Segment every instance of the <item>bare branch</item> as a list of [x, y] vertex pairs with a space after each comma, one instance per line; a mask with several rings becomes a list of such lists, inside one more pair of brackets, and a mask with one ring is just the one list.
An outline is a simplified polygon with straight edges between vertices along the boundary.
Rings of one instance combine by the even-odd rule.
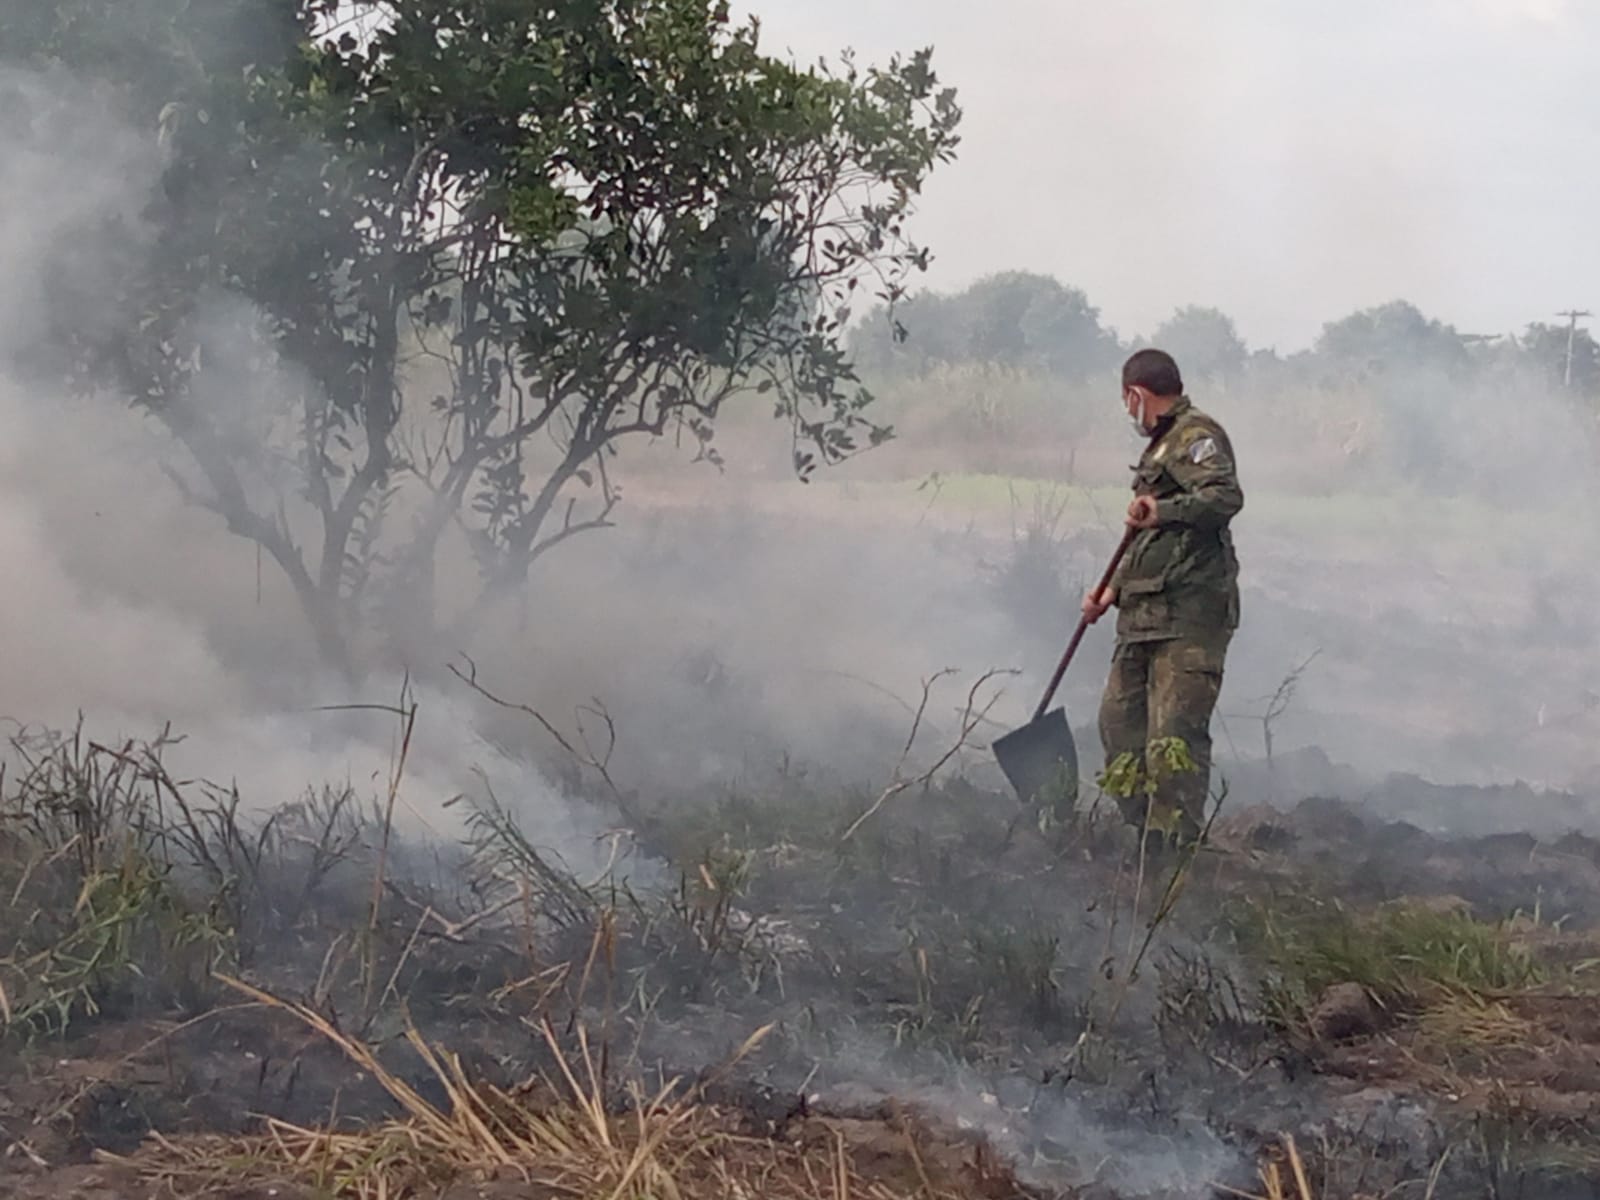
[[940, 679], [956, 673], [953, 669], [944, 669], [923, 682], [921, 700], [918, 704], [909, 735], [891, 782], [868, 808], [844, 832], [840, 840], [847, 841], [892, 798], [912, 788], [925, 787], [954, 759], [967, 747], [974, 733], [985, 720], [1002, 693], [998, 690], [980, 706], [978, 699], [980, 690], [994, 679], [1019, 674], [1014, 670], [992, 669], [984, 673], [969, 689], [959, 723], [959, 731], [955, 739], [927, 769], [913, 777], [905, 776], [904, 771], [922, 725], [933, 687]]
[[[578, 709], [579, 736], [577, 745], [531, 705], [504, 699], [490, 690], [479, 681], [476, 663], [468, 656], [461, 655], [468, 668], [464, 671], [452, 662], [447, 669], [478, 695], [498, 707], [526, 715], [548, 734], [575, 763], [596, 773], [608, 789], [618, 809], [631, 824], [638, 825], [637, 819], [630, 809], [627, 797], [618, 786], [610, 772], [610, 760], [617, 741], [616, 728], [613, 719], [598, 700]], [[587, 713], [602, 719], [607, 731], [607, 743], [603, 753], [595, 753], [582, 722], [582, 714]]]

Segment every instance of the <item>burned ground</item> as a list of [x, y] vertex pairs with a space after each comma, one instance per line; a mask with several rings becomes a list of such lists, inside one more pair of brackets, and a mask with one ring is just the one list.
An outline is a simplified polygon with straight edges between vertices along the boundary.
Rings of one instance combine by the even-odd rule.
[[1385, 1195], [1406, 1184], [1444, 1196], [1586, 1195], [1600, 1177], [1589, 1145], [1599, 1100], [1600, 845], [1585, 836], [1444, 838], [1330, 798], [1256, 807], [1230, 797], [1203, 853], [1176, 868], [1139, 863], [1122, 832], [1087, 811], [1053, 824], [961, 779], [896, 793], [862, 823], [876, 795], [792, 775], [756, 792], [629, 797], [634, 860], [656, 863], [655, 884], [573, 879], [501, 808], [481, 807], [462, 846], [421, 850], [384, 835], [384, 818], [334, 794], [283, 814], [265, 829], [165, 775], [157, 750], [68, 739], [29, 745], [34, 771], [7, 782], [0, 1133], [9, 1167], [0, 1195], [398, 1195], [1183, 1196], [1252, 1189], [1290, 1136], [1315, 1196]]

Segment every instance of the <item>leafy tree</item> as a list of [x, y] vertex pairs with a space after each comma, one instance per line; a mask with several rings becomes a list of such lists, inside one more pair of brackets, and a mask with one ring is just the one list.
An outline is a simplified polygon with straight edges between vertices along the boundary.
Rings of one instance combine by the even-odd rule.
[[1236, 375], [1244, 365], [1249, 353], [1231, 318], [1215, 308], [1189, 306], [1178, 309], [1155, 332], [1152, 344], [1174, 355], [1187, 379], [1225, 379]]
[[957, 303], [954, 297], [926, 290], [909, 296], [896, 306], [877, 305], [852, 332], [850, 344], [853, 356], [863, 369], [878, 373], [919, 374], [934, 365], [954, 361], [959, 337], [956, 331]]
[[1029, 297], [1020, 317], [1025, 359], [1064, 379], [1079, 380], [1102, 370], [1113, 363], [1120, 351], [1116, 336], [1101, 325], [1099, 309], [1089, 303], [1084, 291], [1066, 286], [1049, 277], [1017, 274], [980, 284], [973, 291], [997, 298], [1006, 291], [1021, 292]]
[[[986, 277], [954, 295], [919, 295], [896, 311], [897, 326], [882, 311], [864, 326], [857, 342], [865, 361], [880, 366], [903, 363], [918, 371], [936, 364], [976, 363], [1043, 370], [1074, 380], [1104, 368], [1117, 354], [1116, 338], [1100, 324], [1099, 313], [1081, 290], [1069, 288], [1050, 276], [1026, 272], [1006, 272]], [[902, 340], [905, 347], [896, 353], [890, 346]]]
[[1374, 402], [1382, 430], [1380, 444], [1386, 462], [1410, 481], [1447, 492], [1462, 486], [1461, 463], [1474, 452], [1462, 444], [1477, 435], [1462, 418], [1441, 423], [1438, 417], [1472, 381], [1478, 367], [1473, 338], [1460, 334], [1454, 327], [1429, 318], [1409, 303], [1396, 301], [1326, 324], [1315, 347], [1314, 366], [1336, 385], [1353, 382]]
[[[1519, 358], [1539, 371], [1553, 386], [1567, 387], [1568, 328], [1532, 322], [1517, 341]], [[1592, 397], [1600, 394], [1600, 347], [1588, 330], [1579, 327], [1571, 337], [1571, 366], [1570, 387], [1575, 394]]]
[[[572, 535], [609, 524], [620, 493], [612, 480], [619, 445], [680, 430], [714, 463], [713, 424], [726, 402], [763, 394], [789, 430], [800, 476], [885, 439], [844, 347], [844, 329], [860, 296], [892, 305], [928, 258], [904, 225], [928, 172], [953, 156], [960, 113], [924, 51], [879, 68], [802, 69], [761, 53], [756, 23], [736, 25], [718, 0], [345, 0], [224, 0], [201, 18], [186, 0], [0, 0], [0, 58], [62, 64], [123, 88], [133, 117], [168, 158], [161, 192], [145, 215], [154, 243], [123, 236], [117, 259], [59, 273], [49, 365], [91, 383], [116, 378], [187, 448], [195, 472], [180, 479], [191, 496], [266, 550], [290, 578], [325, 655], [350, 667], [352, 639], [369, 607], [402, 599], [421, 630], [434, 628], [431, 575], [441, 537], [459, 523], [479, 557], [485, 603]], [[315, 548], [299, 544], [308, 516]]]
[[1360, 311], [1325, 325], [1315, 347], [1318, 356], [1328, 363], [1345, 371], [1368, 374], [1403, 368], [1429, 368], [1455, 372], [1468, 364], [1466, 343], [1453, 327], [1429, 318], [1408, 302], [1398, 301]]

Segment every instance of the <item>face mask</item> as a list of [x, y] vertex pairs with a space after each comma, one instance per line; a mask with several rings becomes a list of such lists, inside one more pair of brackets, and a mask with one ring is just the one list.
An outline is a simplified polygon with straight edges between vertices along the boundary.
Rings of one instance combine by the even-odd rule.
[[1129, 417], [1130, 423], [1133, 429], [1140, 438], [1148, 438], [1150, 434], [1145, 421], [1147, 402], [1143, 393], [1135, 393], [1138, 400], [1137, 408], [1129, 411]]

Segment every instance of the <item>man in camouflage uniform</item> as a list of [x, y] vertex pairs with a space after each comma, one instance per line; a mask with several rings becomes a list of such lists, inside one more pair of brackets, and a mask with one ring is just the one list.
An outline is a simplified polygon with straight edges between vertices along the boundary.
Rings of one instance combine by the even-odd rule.
[[1132, 355], [1123, 368], [1123, 399], [1131, 420], [1148, 442], [1137, 468], [1126, 522], [1138, 532], [1108, 590], [1085, 597], [1084, 613], [1093, 623], [1114, 605], [1118, 608], [1117, 643], [1098, 719], [1108, 766], [1126, 753], [1143, 760], [1147, 745], [1162, 739], [1181, 738], [1198, 770], [1174, 774], [1149, 765], [1157, 789], [1148, 815], [1142, 794], [1124, 803], [1125, 819], [1184, 841], [1195, 839], [1203, 826], [1211, 763], [1210, 723], [1221, 685], [1225, 654], [1239, 618], [1238, 568], [1228, 524], [1244, 505], [1231, 445], [1221, 425], [1189, 403], [1176, 362], [1162, 351], [1147, 348]]

